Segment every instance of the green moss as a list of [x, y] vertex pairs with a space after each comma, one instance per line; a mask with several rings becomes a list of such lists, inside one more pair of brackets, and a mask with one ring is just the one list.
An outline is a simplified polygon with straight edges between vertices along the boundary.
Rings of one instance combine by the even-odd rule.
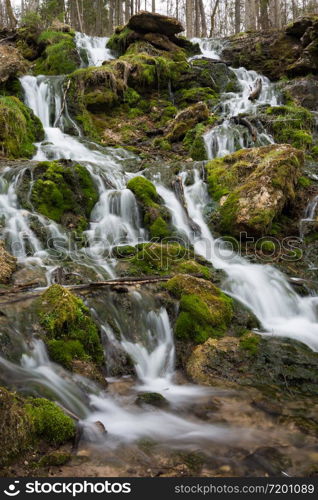
[[35, 434], [38, 436], [55, 445], [63, 443], [70, 440], [75, 437], [75, 425], [73, 421], [69, 416], [65, 415], [61, 409], [54, 403], [48, 400], [40, 398], [32, 398], [26, 406], [26, 412], [30, 417], [34, 426]]
[[126, 103], [130, 106], [134, 106], [135, 105], [139, 102], [141, 98], [140, 94], [133, 89], [131, 88], [127, 88], [124, 92], [124, 102]]
[[15, 97], [6, 97], [2, 96], [0, 99], [0, 154], [10, 158], [31, 158], [37, 150], [33, 143], [44, 139], [44, 131], [40, 121], [29, 108], [24, 105], [20, 100]]
[[246, 351], [251, 355], [255, 355], [258, 353], [261, 340], [261, 336], [248, 332], [243, 335], [240, 339], [240, 341], [239, 345], [241, 350]]
[[181, 339], [194, 341], [196, 343], [203, 343], [210, 337], [217, 338], [223, 335], [230, 323], [233, 313], [233, 309], [232, 300], [224, 294], [210, 282], [197, 278], [184, 275], [178, 275], [167, 282], [166, 287], [172, 294], [180, 300], [179, 311], [175, 326], [175, 333], [177, 337]]
[[50, 453], [41, 458], [39, 464], [40, 467], [47, 467], [56, 466], [54, 467], [62, 466], [66, 464], [71, 460], [72, 456], [70, 453], [58, 451], [54, 451]]
[[266, 108], [266, 114], [270, 116], [269, 125], [270, 130], [273, 135], [276, 142], [283, 143], [288, 143], [299, 149], [309, 149], [313, 142], [312, 133], [314, 122], [312, 114], [305, 108], [291, 104], [271, 107]]
[[[72, 214], [72, 224], [76, 230], [80, 231], [86, 229], [91, 211], [98, 199], [98, 193], [93, 181], [88, 171], [84, 166], [77, 164], [63, 163], [55, 161], [51, 162], [41, 162], [35, 167], [33, 172], [34, 182], [31, 194], [31, 201], [33, 209], [58, 223], [63, 223], [66, 214]], [[24, 190], [29, 188], [23, 184], [19, 193], [19, 197], [22, 204], [28, 208], [28, 198]]]
[[126, 27], [122, 28], [118, 27], [115, 32], [110, 38], [107, 43], [107, 47], [117, 53], [117, 55], [121, 55], [125, 53], [130, 44], [130, 36], [133, 32], [133, 31]]
[[133, 177], [128, 183], [126, 187], [134, 193], [143, 213], [144, 226], [149, 230], [151, 238], [162, 239], [171, 235], [170, 220], [170, 213], [161, 205], [162, 201], [156, 190], [155, 186], [147, 179], [141, 176]]
[[301, 176], [298, 180], [298, 185], [304, 188], [306, 188], [312, 185], [312, 180], [307, 177], [303, 176]]
[[183, 140], [183, 144], [186, 150], [188, 151], [191, 158], [196, 161], [200, 161], [207, 160], [207, 154], [204, 140], [203, 135], [206, 129], [206, 125], [199, 123], [194, 128], [187, 132]]
[[186, 107], [190, 104], [196, 103], [200, 101], [206, 102], [210, 107], [216, 105], [219, 100], [219, 94], [215, 92], [212, 88], [208, 87], [194, 87], [194, 88], [178, 90], [175, 95], [176, 104], [180, 107]]
[[54, 339], [47, 341], [47, 345], [49, 354], [51, 360], [61, 365], [67, 369], [72, 370], [72, 361], [77, 359], [82, 360], [90, 360], [90, 357], [86, 353], [83, 344], [78, 340], [69, 340], [67, 341]]
[[265, 253], [274, 254], [276, 251], [276, 245], [275, 241], [265, 239], [264, 237], [257, 242], [257, 248], [261, 250], [261, 251]]
[[79, 66], [80, 62], [73, 36], [69, 33], [46, 31], [41, 33], [38, 39], [38, 43], [45, 46], [44, 52], [39, 59], [37, 59], [35, 66], [35, 73], [38, 74], [53, 75], [68, 74], [74, 72]]
[[73, 358], [95, 361], [98, 364], [102, 364], [104, 360], [104, 355], [97, 326], [90, 317], [89, 312], [81, 300], [66, 289], [59, 285], [53, 285], [42, 294], [38, 302], [38, 309], [41, 324], [46, 332], [44, 339], [48, 344], [49, 350], [52, 355], [54, 360], [61, 363], [69, 368]]
[[167, 401], [160, 393], [150, 392], [142, 392], [144, 393], [139, 393], [137, 397], [136, 402], [138, 405], [145, 404], [158, 407], [164, 407], [167, 405]]
[[157, 243], [147, 243], [139, 246], [136, 254], [129, 259], [129, 266], [127, 272], [128, 275], [144, 276], [167, 275], [182, 273], [191, 273], [209, 278], [211, 277], [211, 269], [203, 265], [196, 261], [194, 253], [177, 243], [167, 243], [163, 244]]

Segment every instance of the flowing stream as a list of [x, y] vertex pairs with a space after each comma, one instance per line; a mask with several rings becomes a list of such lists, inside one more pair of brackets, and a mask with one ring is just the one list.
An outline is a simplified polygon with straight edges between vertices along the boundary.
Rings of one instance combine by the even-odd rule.
[[[108, 343], [131, 357], [138, 381], [123, 395], [100, 391], [93, 383], [77, 375], [71, 375], [49, 360], [43, 342], [36, 340], [26, 347], [20, 365], [0, 358], [0, 366], [19, 385], [58, 400], [81, 418], [86, 426], [95, 421], [102, 421], [108, 431], [106, 443], [109, 448], [123, 442], [131, 442], [146, 436], [171, 444], [201, 443], [210, 441], [231, 442], [249, 436], [244, 431], [206, 423], [193, 416], [181, 414], [180, 409], [202, 401], [213, 393], [212, 389], [176, 383], [174, 341], [167, 311], [143, 292], [133, 291], [127, 294], [134, 317], [129, 316], [109, 299], [98, 308], [91, 306]], [[58, 225], [42, 216], [21, 209], [16, 195], [17, 185], [30, 168], [32, 192], [32, 167], [6, 169], [0, 179], [0, 215], [5, 219], [4, 236], [12, 253], [16, 254], [20, 263], [44, 267], [49, 285], [53, 270], [59, 265], [32, 228], [33, 218], [43, 228], [57, 250], [60, 260], [67, 258], [91, 268], [101, 277], [115, 276], [114, 260], [108, 256], [113, 246], [147, 241], [147, 232], [142, 226], [134, 196], [126, 187], [125, 159], [133, 159], [133, 155], [121, 149], [103, 148], [85, 140], [75, 122], [71, 118], [66, 107], [62, 109], [62, 77], [26, 76], [21, 79], [26, 103], [43, 122], [46, 138], [38, 147], [34, 160], [71, 159], [86, 166], [99, 190], [99, 200], [93, 210], [90, 226], [86, 232], [87, 243], [85, 250], [74, 248], [66, 232]], [[214, 239], [204, 219], [204, 208], [209, 201], [206, 186], [196, 169], [193, 184], [185, 183], [187, 174], [181, 174], [190, 217], [200, 226], [201, 235], [193, 235], [182, 207], [172, 191], [157, 182], [157, 189], [171, 212], [174, 224], [179, 233], [193, 244], [195, 251], [211, 261], [216, 268], [224, 270], [227, 278], [223, 286], [227, 292], [249, 308], [259, 319], [266, 335], [288, 336], [304, 342], [314, 350], [318, 350], [317, 297], [299, 297], [293, 290], [284, 276], [273, 267], [251, 264], [225, 246], [224, 242]], [[255, 113], [258, 104], [278, 104], [279, 97], [267, 78], [241, 68], [235, 71], [240, 87], [238, 93], [228, 93], [223, 96], [224, 122], [210, 131], [205, 138], [210, 157], [221, 156], [248, 145], [230, 118], [242, 112]], [[99, 65], [112, 55], [105, 48], [106, 40], [77, 33], [76, 38], [79, 53], [85, 52], [89, 65]], [[133, 404], [139, 391], [150, 391], [160, 393], [171, 403], [169, 409], [144, 409]], [[262, 78], [262, 93], [256, 102], [248, 101], [248, 94], [258, 78]], [[204, 39], [202, 46], [204, 55], [215, 54], [214, 44]], [[272, 142], [272, 138], [262, 131], [259, 141], [263, 144]], [[120, 333], [120, 339], [107, 319], [110, 313]]]

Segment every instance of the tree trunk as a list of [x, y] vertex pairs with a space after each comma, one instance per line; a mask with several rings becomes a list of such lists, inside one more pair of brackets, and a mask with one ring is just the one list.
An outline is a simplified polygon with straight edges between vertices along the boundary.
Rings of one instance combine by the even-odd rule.
[[235, 0], [235, 34], [240, 33], [241, 29], [241, 7], [240, 0]]
[[203, 2], [203, 0], [198, 0], [199, 4], [200, 13], [201, 21], [201, 36], [205, 38], [206, 36], [207, 38], [207, 25], [205, 12]]
[[80, 0], [74, 0], [76, 1], [76, 5], [78, 21], [79, 27], [81, 32], [83, 32], [83, 24], [80, 10], [79, 1]]
[[15, 17], [11, 4], [10, 0], [5, 0], [6, 13], [7, 15], [9, 28], [12, 29], [14, 29], [15, 28], [17, 24], [17, 20]]
[[152, 0], [152, 12], [155, 13], [156, 11], [156, 4], [155, 0]]
[[219, 4], [220, 0], [215, 0], [215, 3], [213, 9], [211, 13], [211, 17], [210, 22], [211, 20], [210, 33], [210, 37], [213, 37], [215, 29], [215, 22], [216, 14]]
[[245, 0], [245, 28], [248, 32], [248, 30], [252, 30], [252, 31], [256, 30], [256, 0]]
[[195, 37], [200, 37], [200, 15], [199, 0], [195, 0]]
[[193, 38], [194, 34], [193, 27], [193, 0], [186, 0], [186, 30], [188, 38]]

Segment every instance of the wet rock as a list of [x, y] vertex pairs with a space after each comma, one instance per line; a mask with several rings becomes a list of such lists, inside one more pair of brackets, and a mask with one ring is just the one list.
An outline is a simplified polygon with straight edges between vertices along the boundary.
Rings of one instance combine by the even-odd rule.
[[274, 219], [279, 216], [286, 205], [291, 203], [295, 197], [295, 190], [303, 163], [303, 153], [299, 150], [286, 145], [273, 145], [265, 147], [243, 150], [223, 158], [210, 161], [206, 166], [209, 191], [213, 199], [219, 202], [218, 212], [220, 219], [217, 224], [221, 233], [237, 236], [245, 232], [249, 235], [260, 236], [267, 234], [270, 230]]
[[161, 408], [167, 407], [168, 403], [168, 401], [161, 394], [153, 392], [145, 392], [143, 393], [139, 393], [136, 399], [136, 404], [140, 406], [141, 405], [145, 404]]
[[185, 30], [180, 21], [175, 18], [170, 17], [159, 14], [142, 11], [137, 14], [133, 15], [130, 19], [127, 25], [128, 28], [138, 32], [160, 33], [165, 35], [170, 36], [180, 33]]
[[270, 337], [265, 337], [252, 333], [247, 333], [239, 338], [235, 337], [225, 337], [219, 340], [210, 338], [202, 345], [196, 347], [190, 356], [186, 367], [187, 373], [195, 382], [213, 386], [226, 386], [231, 387], [248, 386], [256, 388], [265, 394], [279, 399], [283, 393], [287, 399], [291, 391], [295, 394], [312, 397], [318, 395], [317, 380], [318, 354], [312, 351], [305, 345], [297, 341], [290, 339]]
[[1, 284], [5, 284], [9, 282], [13, 274], [16, 269], [17, 263], [17, 259], [11, 255], [11, 254], [6, 251], [4, 242], [0, 240], [0, 282]]
[[300, 39], [304, 34], [308, 28], [312, 26], [313, 22], [313, 18], [309, 16], [304, 16], [306, 17], [301, 17], [288, 25], [285, 30], [286, 34], [290, 35], [295, 36]]
[[288, 93], [299, 106], [302, 106], [313, 111], [318, 111], [318, 78], [313, 76], [308, 76], [295, 79], [290, 81], [286, 83], [282, 84], [284, 91]]

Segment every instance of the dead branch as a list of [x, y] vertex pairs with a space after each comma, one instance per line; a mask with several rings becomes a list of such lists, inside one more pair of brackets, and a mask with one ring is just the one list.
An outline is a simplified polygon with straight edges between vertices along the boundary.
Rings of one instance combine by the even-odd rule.
[[250, 94], [248, 99], [252, 101], [253, 101], [259, 98], [260, 94], [262, 90], [262, 82], [261, 78], [258, 78], [256, 81], [255, 87]]
[[66, 99], [67, 93], [69, 89], [71, 82], [71, 80], [68, 80], [65, 90], [63, 94], [62, 106], [58, 117], [56, 118], [54, 123], [54, 127], [56, 127], [59, 121], [60, 120], [65, 108], [66, 103]]
[[240, 116], [236, 116], [232, 118], [235, 123], [246, 127], [249, 131], [251, 135], [254, 142], [256, 142], [257, 138], [257, 131], [256, 129], [247, 118]]

